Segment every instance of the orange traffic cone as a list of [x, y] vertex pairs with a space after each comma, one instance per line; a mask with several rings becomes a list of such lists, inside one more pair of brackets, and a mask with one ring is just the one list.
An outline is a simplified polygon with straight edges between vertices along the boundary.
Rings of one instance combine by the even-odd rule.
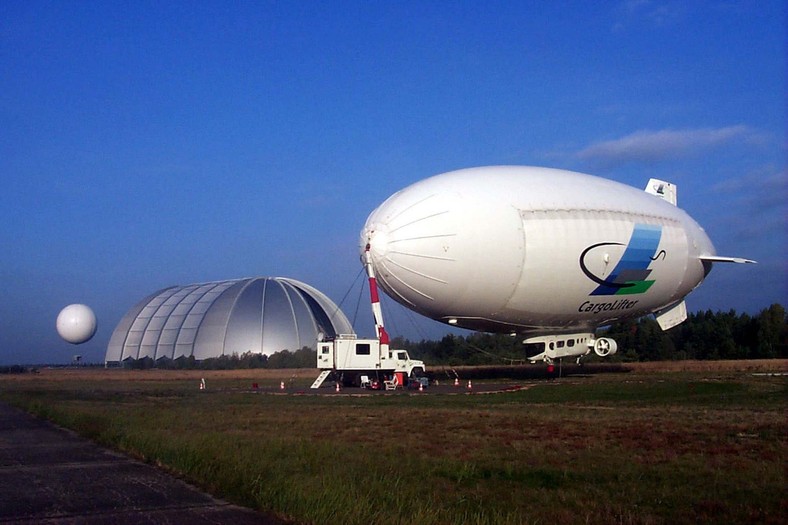
[[422, 384], [420, 381], [419, 386], [419, 392], [423, 392], [424, 390], [423, 382]]
[[457, 378], [456, 377], [454, 381], [454, 385], [455, 387], [459, 386], [459, 379]]
[[285, 389], [285, 385], [284, 381], [281, 381], [280, 384], [280, 390], [284, 390]]
[[468, 380], [467, 387], [468, 390], [471, 390], [472, 388], [472, 381], [470, 380]]
[[340, 385], [338, 381], [336, 384], [335, 390], [336, 392], [340, 392]]

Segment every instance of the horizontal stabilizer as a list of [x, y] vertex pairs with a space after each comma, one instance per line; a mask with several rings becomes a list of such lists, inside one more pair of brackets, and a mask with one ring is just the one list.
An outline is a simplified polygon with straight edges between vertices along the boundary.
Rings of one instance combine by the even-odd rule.
[[677, 189], [676, 185], [662, 180], [652, 178], [649, 180], [645, 190], [648, 193], [661, 198], [674, 205], [677, 205]]
[[665, 331], [678, 325], [687, 319], [687, 310], [685, 302], [682, 301], [674, 305], [655, 314], [656, 319], [661, 329]]
[[753, 260], [742, 258], [732, 257], [718, 256], [702, 256], [698, 257], [703, 261], [714, 262], [725, 262], [743, 264], [755, 264], [758, 262]]

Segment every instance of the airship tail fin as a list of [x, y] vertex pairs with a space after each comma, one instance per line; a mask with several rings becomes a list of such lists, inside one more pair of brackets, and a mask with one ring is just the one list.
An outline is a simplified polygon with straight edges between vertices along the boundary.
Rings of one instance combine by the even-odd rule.
[[645, 191], [650, 194], [654, 195], [674, 205], [677, 205], [677, 188], [675, 184], [657, 179], [651, 178], [646, 186]]
[[754, 264], [758, 261], [743, 258], [733, 257], [703, 255], [699, 257], [700, 260], [710, 262], [725, 262], [743, 264]]
[[674, 327], [681, 323], [687, 319], [687, 310], [685, 302], [684, 300], [672, 306], [657, 312], [656, 311], [655, 317], [661, 329], [664, 331]]

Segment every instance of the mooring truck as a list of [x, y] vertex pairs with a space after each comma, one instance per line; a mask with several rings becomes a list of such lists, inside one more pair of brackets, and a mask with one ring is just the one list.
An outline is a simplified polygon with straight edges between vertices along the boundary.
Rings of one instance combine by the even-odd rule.
[[360, 339], [354, 334], [347, 334], [325, 341], [317, 341], [317, 368], [323, 371], [311, 386], [318, 389], [333, 371], [336, 380], [348, 385], [365, 386], [364, 375], [368, 380], [376, 380], [381, 383], [396, 376], [398, 385], [404, 387], [409, 378], [423, 375], [426, 367], [422, 361], [410, 359], [406, 350], [389, 349], [389, 337], [384, 327], [376, 281], [367, 244], [365, 252], [365, 266], [368, 274], [372, 311], [375, 322], [378, 339]]
[[405, 350], [387, 348], [388, 344], [382, 344], [378, 339], [359, 339], [353, 334], [345, 334], [328, 341], [318, 342], [317, 349], [317, 368], [323, 371], [313, 387], [318, 388], [333, 370], [337, 374], [337, 380], [349, 385], [362, 386], [362, 377], [366, 376], [369, 380], [378, 380], [382, 386], [384, 380], [396, 375], [400, 386], [404, 386], [408, 378], [424, 375], [425, 367], [423, 361], [411, 359]]

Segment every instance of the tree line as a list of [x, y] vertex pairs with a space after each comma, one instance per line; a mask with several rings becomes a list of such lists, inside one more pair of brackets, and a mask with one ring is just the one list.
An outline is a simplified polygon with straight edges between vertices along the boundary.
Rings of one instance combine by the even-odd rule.
[[161, 368], [166, 369], [189, 370], [195, 369], [208, 370], [255, 369], [268, 368], [273, 369], [296, 368], [316, 368], [316, 351], [306, 346], [293, 352], [287, 349], [275, 353], [269, 356], [261, 353], [247, 352], [240, 355], [236, 353], [197, 361], [193, 356], [179, 358], [174, 360], [166, 359], [155, 360], [148, 358], [136, 360], [130, 359], [122, 363], [123, 367], [134, 369]]
[[[600, 331], [599, 335], [616, 339], [619, 352], [605, 361], [632, 361], [750, 359], [788, 358], [788, 320], [785, 308], [778, 304], [774, 304], [754, 316], [744, 313], [703, 311], [690, 314], [687, 320], [670, 330], [663, 332], [652, 316], [617, 322]], [[448, 335], [437, 341], [424, 340], [417, 342], [395, 337], [391, 347], [407, 349], [412, 358], [424, 360], [428, 365], [483, 365], [518, 364], [526, 362], [521, 338], [503, 334], [474, 333], [467, 336]], [[592, 360], [596, 357], [593, 353], [587, 359]]]
[[[752, 317], [745, 313], [704, 311], [690, 314], [685, 322], [666, 332], [662, 331], [652, 316], [618, 322], [600, 331], [600, 335], [615, 339], [618, 344], [618, 353], [604, 360], [617, 362], [677, 360], [762, 359], [788, 357], [788, 321], [785, 308], [778, 304], [774, 304]], [[439, 340], [423, 340], [416, 342], [396, 336], [391, 342], [391, 348], [406, 349], [412, 358], [423, 360], [428, 365], [493, 365], [522, 364], [527, 362], [521, 337], [477, 332], [466, 336], [448, 335]], [[308, 346], [295, 351], [283, 350], [269, 356], [250, 352], [223, 356], [197, 361], [193, 357], [154, 361], [150, 359], [130, 360], [122, 365], [131, 368], [208, 369], [297, 368], [316, 368], [316, 351]], [[597, 359], [593, 352], [586, 359], [590, 361]]]

